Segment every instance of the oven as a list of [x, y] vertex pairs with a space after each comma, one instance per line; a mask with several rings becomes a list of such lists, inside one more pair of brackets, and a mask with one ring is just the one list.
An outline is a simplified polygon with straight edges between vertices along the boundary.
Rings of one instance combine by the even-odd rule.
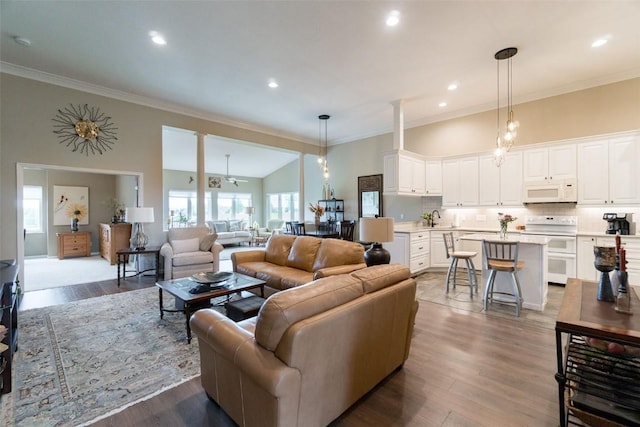
[[536, 216], [536, 217], [525, 217], [525, 230], [523, 234], [544, 236], [548, 239], [547, 262], [548, 268], [547, 270], [548, 282], [556, 284], [566, 285], [568, 278], [576, 277], [577, 271], [577, 236], [577, 217], [569, 216]]

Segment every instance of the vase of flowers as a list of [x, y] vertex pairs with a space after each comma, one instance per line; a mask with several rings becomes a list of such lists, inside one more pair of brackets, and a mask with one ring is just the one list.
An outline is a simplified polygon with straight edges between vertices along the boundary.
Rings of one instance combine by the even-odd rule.
[[498, 213], [499, 218], [500, 230], [500, 238], [502, 239], [507, 239], [508, 224], [518, 219], [515, 217], [509, 214]]
[[314, 205], [310, 203], [309, 204], [309, 209], [315, 216], [315, 223], [316, 229], [317, 229], [320, 223], [320, 219], [321, 217], [324, 213], [325, 212], [325, 208], [319, 204]]

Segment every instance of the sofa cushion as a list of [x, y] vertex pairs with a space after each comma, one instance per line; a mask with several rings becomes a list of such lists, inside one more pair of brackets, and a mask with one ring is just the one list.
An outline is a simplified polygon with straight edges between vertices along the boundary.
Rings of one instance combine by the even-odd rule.
[[400, 282], [410, 277], [410, 272], [409, 268], [401, 264], [386, 264], [384, 265], [378, 265], [369, 267], [352, 272], [350, 275], [362, 281], [363, 289], [364, 293], [371, 293], [396, 283]]
[[336, 239], [323, 239], [315, 257], [312, 272], [324, 268], [350, 264], [360, 264], [365, 263], [364, 256], [364, 247], [359, 243]]
[[199, 251], [199, 246], [200, 242], [199, 238], [195, 238], [187, 239], [180, 239], [172, 240], [170, 243], [172, 247], [174, 254], [179, 254], [187, 252], [195, 252]]
[[274, 264], [283, 266], [286, 265], [288, 256], [294, 241], [295, 241], [297, 236], [281, 234], [283, 235], [273, 235], [268, 241], [265, 248], [265, 261]]
[[270, 264], [256, 273], [255, 277], [265, 281], [265, 285], [274, 289], [283, 290], [302, 284], [310, 283], [313, 279], [313, 273], [308, 272], [294, 268], [285, 266], [279, 266]]
[[174, 267], [178, 267], [182, 266], [202, 264], [213, 263], [213, 253], [209, 251], [196, 251], [194, 252], [184, 252], [173, 256], [172, 261]]
[[363, 295], [362, 284], [359, 280], [349, 275], [341, 275], [317, 280], [304, 285], [275, 294], [269, 297], [259, 312], [256, 323], [255, 336], [257, 343], [271, 351], [275, 351], [285, 331], [292, 325], [300, 321], [353, 300]]
[[242, 231], [243, 227], [242, 226], [242, 221], [240, 220], [229, 220], [228, 223], [228, 231]]
[[287, 266], [311, 272], [313, 271], [315, 256], [322, 242], [322, 239], [308, 236], [298, 236], [294, 241], [288, 256], [286, 264]]
[[210, 234], [204, 235], [200, 237], [199, 246], [199, 250], [202, 251], [209, 251], [217, 238], [217, 234], [216, 233], [212, 233]]
[[227, 221], [212, 221], [213, 226], [215, 231], [218, 233], [225, 232], [229, 232], [228, 223]]

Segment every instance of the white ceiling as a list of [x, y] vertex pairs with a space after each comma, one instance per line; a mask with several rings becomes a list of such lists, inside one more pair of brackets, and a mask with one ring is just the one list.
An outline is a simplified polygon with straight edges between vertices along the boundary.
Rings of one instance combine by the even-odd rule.
[[[513, 45], [520, 50], [513, 60], [513, 96], [516, 103], [640, 76], [640, 1], [561, 1], [187, 1], [27, 1], [5, 0], [0, 2], [1, 25], [0, 58], [2, 71], [167, 109], [312, 143], [318, 143], [318, 114], [330, 114], [328, 133], [329, 145], [393, 131], [393, 101], [403, 99], [405, 128], [496, 108], [496, 51]], [[400, 25], [392, 28], [384, 26], [385, 15], [394, 8], [400, 12]], [[155, 29], [167, 39], [167, 46], [152, 45], [148, 33]], [[600, 49], [591, 48], [592, 41], [605, 36], [610, 41]], [[31, 40], [30, 48], [14, 42], [15, 35]], [[273, 77], [281, 86], [270, 90], [266, 84]], [[460, 83], [455, 92], [446, 91], [452, 80]], [[236, 155], [231, 154], [232, 175]], [[444, 109], [437, 105], [442, 101], [449, 103]]]

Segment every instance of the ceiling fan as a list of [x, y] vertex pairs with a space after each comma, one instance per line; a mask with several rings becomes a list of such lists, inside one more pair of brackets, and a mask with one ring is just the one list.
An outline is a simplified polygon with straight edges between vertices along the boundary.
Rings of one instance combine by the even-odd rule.
[[230, 154], [226, 154], [227, 167], [227, 171], [226, 175], [222, 178], [225, 182], [235, 184], [233, 185], [238, 186], [238, 182], [249, 182], [246, 180], [238, 179], [234, 177], [231, 177], [229, 173], [229, 162]]

